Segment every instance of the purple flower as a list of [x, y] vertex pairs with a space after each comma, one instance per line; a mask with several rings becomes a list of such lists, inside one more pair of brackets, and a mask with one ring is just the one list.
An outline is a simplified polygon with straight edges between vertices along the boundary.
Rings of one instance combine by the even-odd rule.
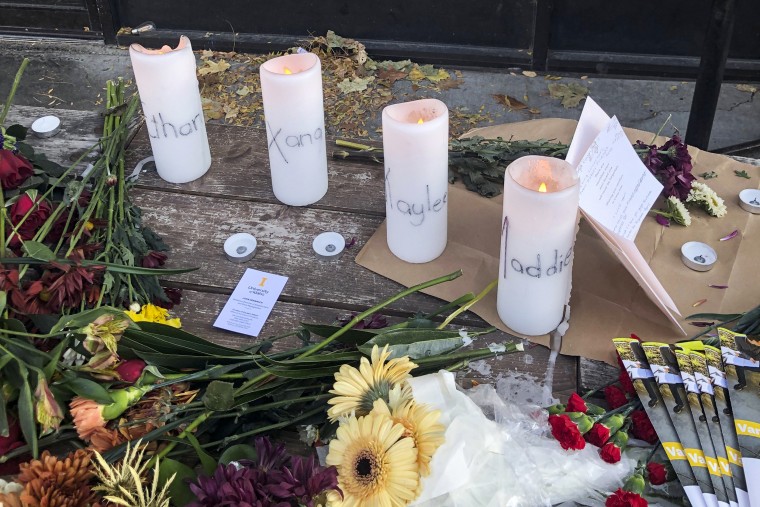
[[273, 497], [284, 500], [295, 501], [295, 505], [310, 507], [314, 507], [316, 498], [330, 490], [340, 491], [338, 487], [337, 469], [333, 466], [323, 469], [318, 464], [313, 455], [306, 458], [299, 456], [292, 456], [292, 464], [290, 468], [286, 467], [279, 471], [272, 472], [270, 476], [270, 483], [267, 489]]
[[647, 145], [639, 141], [633, 146], [638, 150], [645, 165], [664, 187], [662, 193], [665, 197], [674, 196], [683, 201], [687, 198], [693, 182], [696, 178], [691, 173], [693, 167], [691, 157], [687, 146], [678, 135], [674, 134], [664, 145], [658, 148], [654, 145]]
[[[372, 315], [358, 322], [352, 329], [380, 329], [388, 326], [388, 322], [385, 316], [374, 312]], [[347, 316], [337, 318], [338, 325], [343, 326], [347, 325], [350, 321], [358, 315], [357, 312], [353, 312]]]
[[196, 483], [190, 483], [189, 488], [196, 497], [196, 501], [190, 503], [187, 507], [269, 507], [273, 505], [268, 498], [261, 479], [266, 480], [266, 475], [260, 471], [245, 467], [239, 467], [233, 464], [224, 465], [220, 464], [217, 468], [213, 476], [199, 476]]
[[278, 470], [282, 468], [288, 460], [289, 457], [285, 454], [285, 444], [274, 444], [266, 437], [256, 437], [254, 441], [257, 457], [255, 461], [251, 462], [252, 467], [266, 473], [272, 470]]

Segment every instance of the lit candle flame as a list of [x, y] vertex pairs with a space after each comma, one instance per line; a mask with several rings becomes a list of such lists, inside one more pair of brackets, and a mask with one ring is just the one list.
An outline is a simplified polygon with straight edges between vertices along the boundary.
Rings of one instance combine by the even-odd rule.
[[547, 192], [547, 187], [545, 183], [543, 182], [539, 185], [538, 192], [544, 193]]
[[292, 74], [292, 72], [288, 67], [284, 67], [284, 74], [288, 75]]
[[421, 118], [420, 118], [417, 123], [420, 124], [424, 124], [424, 120]]

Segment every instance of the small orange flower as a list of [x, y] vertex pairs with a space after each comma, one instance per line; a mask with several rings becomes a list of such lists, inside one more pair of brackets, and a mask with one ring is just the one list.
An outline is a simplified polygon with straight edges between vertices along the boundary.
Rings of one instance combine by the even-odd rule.
[[70, 402], [70, 409], [74, 422], [75, 427], [80, 438], [89, 442], [94, 433], [105, 427], [106, 422], [102, 414], [104, 406], [92, 400], [77, 396]]
[[117, 430], [113, 430], [103, 427], [96, 428], [90, 436], [90, 447], [101, 453], [106, 451], [124, 442], [125, 440]]

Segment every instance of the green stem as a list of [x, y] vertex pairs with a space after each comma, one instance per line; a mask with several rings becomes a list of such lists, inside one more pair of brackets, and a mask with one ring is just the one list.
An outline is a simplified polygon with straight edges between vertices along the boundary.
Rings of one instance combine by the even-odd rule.
[[335, 141], [337, 146], [345, 147], [357, 150], [366, 151], [379, 151], [383, 152], [381, 148], [374, 147], [367, 145], [349, 141], [340, 139]]
[[10, 91], [3, 108], [2, 113], [0, 113], [0, 126], [4, 124], [6, 118], [11, 106], [14, 97], [21, 80], [23, 74], [26, 68], [30, 61], [28, 58], [24, 58], [16, 74]]
[[438, 328], [439, 330], [444, 328], [459, 315], [467, 310], [475, 304], [484, 298], [498, 283], [498, 279], [493, 281], [480, 293], [476, 297], [472, 299], [450, 314]]

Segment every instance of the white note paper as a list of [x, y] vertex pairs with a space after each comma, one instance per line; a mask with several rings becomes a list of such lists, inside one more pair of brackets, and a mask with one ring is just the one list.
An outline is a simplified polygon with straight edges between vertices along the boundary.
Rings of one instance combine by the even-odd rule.
[[635, 245], [634, 241], [641, 224], [662, 190], [662, 186], [649, 171], [636, 153], [617, 119], [611, 118], [589, 97], [587, 99], [566, 158], [577, 169], [580, 179], [580, 207], [584, 216], [649, 297], [677, 329], [686, 334], [678, 322], [679, 310]]
[[215, 327], [256, 337], [260, 332], [289, 277], [264, 272], [248, 268], [244, 274], [214, 323]]
[[642, 222], [662, 190], [663, 186], [649, 171], [636, 153], [626, 136], [617, 118], [613, 117], [608, 122], [604, 130], [599, 133], [588, 149], [577, 167], [580, 180], [580, 206], [583, 211], [612, 232], [630, 241], [634, 240]]

